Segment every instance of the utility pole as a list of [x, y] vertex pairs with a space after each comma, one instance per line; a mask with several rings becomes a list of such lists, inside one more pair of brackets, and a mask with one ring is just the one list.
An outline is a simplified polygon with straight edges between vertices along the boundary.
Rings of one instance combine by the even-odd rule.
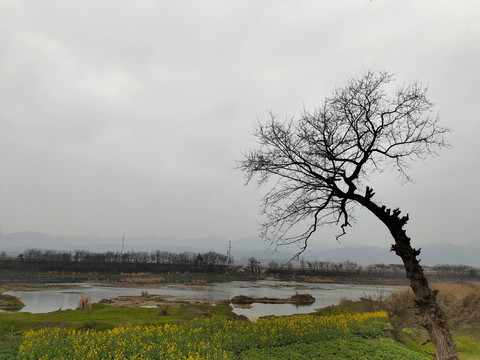
[[231, 251], [232, 247], [231, 245], [231, 241], [228, 241], [228, 246], [227, 255], [228, 259], [227, 261], [227, 265], [230, 265], [231, 261]]
[[121, 252], [122, 256], [124, 252], [124, 244], [125, 236], [125, 232], [123, 232], [122, 245]]

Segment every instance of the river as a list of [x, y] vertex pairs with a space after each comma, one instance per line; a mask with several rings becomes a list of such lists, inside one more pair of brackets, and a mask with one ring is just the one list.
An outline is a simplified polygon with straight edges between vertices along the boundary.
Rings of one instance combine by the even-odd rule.
[[215, 283], [209, 287], [193, 287], [174, 285], [168, 285], [157, 288], [140, 288], [113, 287], [91, 283], [84, 283], [81, 288], [38, 291], [8, 291], [4, 293], [19, 297], [26, 306], [20, 311], [34, 313], [44, 313], [58, 310], [75, 309], [80, 298], [88, 295], [94, 303], [104, 299], [108, 299], [119, 296], [139, 296], [145, 290], [152, 295], [163, 295], [172, 300], [191, 298], [197, 298], [201, 301], [212, 304], [221, 299], [229, 299], [238, 295], [244, 295], [254, 297], [288, 298], [298, 292], [311, 294], [316, 300], [312, 305], [297, 306], [290, 304], [262, 304], [254, 303], [250, 309], [235, 308], [233, 312], [252, 318], [269, 315], [288, 315], [312, 312], [317, 308], [338, 304], [341, 299], [357, 300], [363, 297], [383, 297], [404, 287], [396, 286], [378, 286], [343, 284], [320, 284], [262, 280], [258, 281], [236, 281]]

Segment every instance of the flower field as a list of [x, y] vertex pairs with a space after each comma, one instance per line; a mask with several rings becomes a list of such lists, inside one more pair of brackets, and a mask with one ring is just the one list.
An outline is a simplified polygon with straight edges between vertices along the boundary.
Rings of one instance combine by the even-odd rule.
[[383, 312], [322, 316], [308, 315], [262, 318], [255, 322], [245, 321], [232, 321], [210, 318], [202, 318], [184, 323], [144, 326], [125, 326], [103, 331], [93, 330], [80, 331], [54, 328], [32, 331], [26, 333], [18, 355], [18, 359], [160, 359], [173, 360], [220, 359], [382, 359], [426, 359], [422, 355], [408, 350], [392, 340], [385, 338], [385, 328], [388, 324], [387, 314]]

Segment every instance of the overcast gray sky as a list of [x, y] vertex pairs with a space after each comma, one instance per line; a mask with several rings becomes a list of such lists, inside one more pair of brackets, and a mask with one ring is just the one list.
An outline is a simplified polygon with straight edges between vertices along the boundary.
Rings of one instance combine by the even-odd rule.
[[[258, 205], [263, 192], [244, 186], [243, 174], [233, 168], [245, 150], [255, 145], [251, 132], [256, 119], [268, 119], [268, 110], [285, 117], [305, 108], [313, 110], [335, 86], [342, 86], [349, 77], [361, 75], [368, 69], [394, 72], [399, 83], [417, 80], [429, 85], [429, 97], [435, 104], [443, 125], [454, 129], [449, 138], [454, 148], [441, 152], [441, 156], [413, 166], [411, 174], [417, 183], [403, 186], [389, 173], [374, 183], [378, 200], [411, 214], [407, 229], [416, 244], [447, 242], [462, 244], [479, 243], [480, 197], [480, 123], [479, 119], [480, 7], [479, 0], [285, 0], [98, 1], [0, 0], [0, 227], [4, 233], [34, 230], [56, 235], [94, 234], [100, 236], [139, 236], [150, 235], [192, 238], [215, 235], [236, 239], [257, 235]], [[387, 245], [388, 234], [371, 216], [360, 211], [357, 227], [351, 230], [343, 242]], [[334, 242], [329, 229], [318, 233], [317, 240], [327, 243]]]

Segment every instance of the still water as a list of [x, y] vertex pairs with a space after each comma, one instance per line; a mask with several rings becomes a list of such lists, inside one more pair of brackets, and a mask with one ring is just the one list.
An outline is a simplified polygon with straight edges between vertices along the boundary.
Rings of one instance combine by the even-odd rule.
[[89, 296], [93, 302], [120, 296], [139, 296], [144, 289], [153, 295], [164, 295], [170, 300], [194, 298], [207, 303], [214, 303], [220, 299], [229, 299], [238, 295], [243, 295], [255, 297], [264, 297], [287, 298], [297, 293], [301, 294], [306, 293], [311, 294], [316, 300], [313, 305], [298, 306], [290, 304], [254, 304], [248, 309], [235, 308], [234, 312], [252, 318], [269, 315], [288, 315], [312, 312], [317, 308], [338, 304], [341, 299], [356, 300], [366, 296], [378, 297], [387, 295], [402, 288], [397, 286], [377, 286], [342, 284], [320, 284], [262, 280], [260, 281], [237, 281], [217, 283], [210, 287], [196, 288], [174, 285], [168, 285], [158, 288], [135, 288], [111, 287], [99, 284], [82, 284], [82, 288], [62, 290], [33, 291], [10, 291], [4, 293], [18, 296], [26, 305], [21, 312], [44, 313], [58, 310], [75, 309], [80, 298], [84, 296]]

